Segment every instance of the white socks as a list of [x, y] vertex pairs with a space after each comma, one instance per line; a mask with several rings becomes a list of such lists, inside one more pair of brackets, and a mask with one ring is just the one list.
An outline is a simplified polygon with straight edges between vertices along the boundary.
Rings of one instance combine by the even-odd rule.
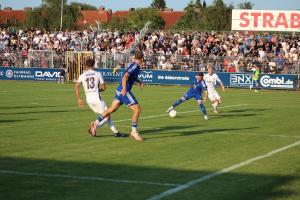
[[213, 109], [216, 110], [218, 106], [218, 102], [216, 102], [212, 104]]
[[114, 125], [114, 124], [110, 118], [109, 117], [109, 120], [108, 117], [104, 118], [100, 123], [99, 120], [96, 120], [95, 122], [97, 126], [97, 128], [98, 128], [102, 127], [106, 122], [108, 126], [109, 126], [113, 133], [117, 133], [119, 132]]
[[106, 118], [105, 118], [100, 122], [99, 122], [98, 118], [95, 122], [97, 126], [97, 128], [99, 128], [103, 126], [103, 124], [105, 124], [108, 120], [107, 116]]
[[118, 133], [119, 132], [114, 125], [114, 124], [110, 118], [107, 122], [108, 127], [109, 126], [113, 133]]

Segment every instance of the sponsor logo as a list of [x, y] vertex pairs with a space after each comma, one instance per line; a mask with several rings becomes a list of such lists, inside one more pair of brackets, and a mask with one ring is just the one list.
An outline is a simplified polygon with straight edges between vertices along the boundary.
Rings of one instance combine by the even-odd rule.
[[140, 78], [138, 79], [140, 79], [144, 82], [153, 82], [153, 72], [151, 71], [141, 71], [138, 77]]
[[4, 72], [2, 71], [0, 71], [0, 76], [4, 76]]
[[253, 84], [252, 80], [252, 76], [251, 75], [243, 74], [230, 74], [230, 86], [249, 86]]
[[300, 20], [300, 15], [299, 11], [278, 10], [250, 10], [232, 9], [232, 30], [244, 30], [267, 31], [298, 31], [300, 27], [299, 18]]
[[261, 77], [260, 82], [261, 86], [265, 87], [278, 88], [293, 88], [294, 86], [294, 82], [292, 80], [288, 79], [285, 77], [284, 76], [280, 77], [276, 77], [272, 78], [268, 75], [265, 75]]
[[14, 74], [12, 70], [7, 70], [6, 73], [6, 77], [8, 78], [12, 78]]
[[110, 71], [100, 71], [104, 79], [105, 78], [111, 78], [109, 79], [114, 78], [118, 78], [123, 76], [123, 71], [118, 71], [114, 74], [112, 70]]
[[35, 73], [35, 77], [38, 78], [56, 78], [60, 77], [60, 72], [56, 72], [44, 71], [45, 72], [41, 71], [36, 71]]
[[164, 75], [166, 76], [162, 75], [158, 75], [157, 78], [159, 80], [166, 80], [170, 81], [168, 80], [173, 81], [173, 80], [177, 81], [189, 81], [190, 79], [190, 77], [186, 76], [178, 76]]

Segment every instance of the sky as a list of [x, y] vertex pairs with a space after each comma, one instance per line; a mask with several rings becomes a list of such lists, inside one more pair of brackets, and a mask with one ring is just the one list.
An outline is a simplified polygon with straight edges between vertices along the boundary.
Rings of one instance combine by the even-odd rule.
[[[228, 4], [232, 3], [236, 7], [240, 2], [251, 1], [254, 5], [254, 9], [274, 10], [291, 10], [300, 9], [300, 0], [243, 0], [224, 0], [225, 3]], [[149, 6], [152, 2], [152, 0], [77, 0], [74, 1], [88, 3], [97, 7], [104, 6], [108, 9], [110, 8], [114, 11], [119, 10], [127, 10], [132, 7], [145, 7]], [[14, 9], [22, 9], [25, 7], [36, 7], [41, 4], [42, 0], [0, 0], [1, 8], [7, 7], [11, 7]], [[166, 0], [167, 7], [172, 8], [175, 10], [183, 10], [186, 5], [191, 1], [189, 0]], [[211, 4], [214, 0], [206, 0], [207, 4]], [[70, 2], [75, 0], [67, 0]]]

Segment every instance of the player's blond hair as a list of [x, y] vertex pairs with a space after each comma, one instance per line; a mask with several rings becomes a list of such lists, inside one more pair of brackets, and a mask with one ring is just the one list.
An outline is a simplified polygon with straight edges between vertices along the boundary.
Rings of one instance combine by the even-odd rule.
[[136, 51], [135, 54], [135, 59], [142, 60], [143, 58], [143, 53], [140, 51]]
[[208, 64], [208, 67], [206, 68], [211, 69], [213, 70], [214, 68], [212, 64]]

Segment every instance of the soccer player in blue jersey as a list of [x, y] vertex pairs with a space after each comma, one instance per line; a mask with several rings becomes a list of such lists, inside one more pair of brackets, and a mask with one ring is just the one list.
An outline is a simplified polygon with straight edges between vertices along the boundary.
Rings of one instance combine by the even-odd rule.
[[143, 56], [143, 55], [140, 51], [136, 51], [134, 59], [134, 61], [127, 66], [127, 67], [120, 83], [116, 90], [115, 98], [114, 99], [111, 106], [99, 116], [95, 123], [96, 124], [104, 119], [112, 113], [116, 111], [123, 103], [133, 111], [132, 120], [132, 130], [130, 134], [134, 139], [138, 141], [142, 141], [143, 139], [139, 134], [137, 130], [138, 124], [138, 120], [141, 110], [140, 106], [138, 102], [134, 96], [131, 91], [131, 89], [134, 83], [137, 82], [139, 83], [140, 87], [143, 87], [143, 83], [138, 78], [138, 76], [140, 72], [140, 66], [142, 62]]
[[[187, 100], [194, 98], [196, 99], [201, 111], [202, 111], [205, 120], [208, 120], [207, 112], [205, 107], [203, 104], [203, 100], [206, 100], [208, 96], [206, 83], [205, 82], [203, 79], [204, 74], [202, 73], [204, 72], [200, 72], [193, 82], [192, 86], [191, 86], [187, 92], [170, 107], [167, 111], [168, 112], [169, 112], [182, 103]], [[202, 92], [204, 92], [204, 99], [202, 99]]]

